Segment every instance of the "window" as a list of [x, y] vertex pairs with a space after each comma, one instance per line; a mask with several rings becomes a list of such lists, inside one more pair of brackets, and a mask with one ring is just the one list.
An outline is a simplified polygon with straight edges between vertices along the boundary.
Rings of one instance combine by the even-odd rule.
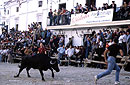
[[66, 9], [66, 3], [61, 3], [63, 4], [59, 4], [59, 9], [63, 9], [62, 8]]
[[4, 6], [4, 14], [6, 14], [6, 8]]
[[8, 15], [9, 13], [9, 9], [7, 13]]
[[18, 31], [18, 24], [16, 24], [16, 31]]
[[19, 7], [16, 7], [16, 12], [19, 12]]
[[42, 7], [42, 1], [39, 1], [38, 6], [38, 7]]

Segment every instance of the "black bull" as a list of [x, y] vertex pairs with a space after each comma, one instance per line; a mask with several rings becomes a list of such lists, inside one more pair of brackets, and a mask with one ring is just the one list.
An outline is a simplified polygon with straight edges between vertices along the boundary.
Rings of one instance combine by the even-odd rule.
[[52, 77], [54, 78], [54, 74], [53, 69], [57, 72], [59, 72], [60, 71], [58, 66], [57, 59], [52, 59], [46, 55], [44, 54], [39, 54], [34, 56], [28, 57], [26, 57], [22, 58], [21, 65], [19, 66], [20, 70], [19, 68], [19, 73], [15, 76], [13, 77], [19, 77], [19, 76], [22, 71], [22, 70], [26, 68], [28, 78], [29, 76], [30, 78], [29, 71], [31, 68], [36, 69], [38, 69], [41, 75], [43, 81], [44, 79], [45, 81], [44, 76], [44, 75], [42, 71], [45, 70], [43, 71], [48, 71], [46, 70], [50, 69], [52, 73]]

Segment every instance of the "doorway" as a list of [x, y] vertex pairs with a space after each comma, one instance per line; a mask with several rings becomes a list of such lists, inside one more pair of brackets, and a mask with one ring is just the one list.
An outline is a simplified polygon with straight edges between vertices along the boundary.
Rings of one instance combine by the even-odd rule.
[[18, 31], [18, 24], [16, 24], [16, 31]]
[[62, 3], [64, 4], [59, 4], [59, 9], [63, 9], [62, 8], [66, 9], [66, 3]]
[[86, 0], [86, 4], [90, 7], [91, 5], [95, 6], [96, 2], [96, 0]]

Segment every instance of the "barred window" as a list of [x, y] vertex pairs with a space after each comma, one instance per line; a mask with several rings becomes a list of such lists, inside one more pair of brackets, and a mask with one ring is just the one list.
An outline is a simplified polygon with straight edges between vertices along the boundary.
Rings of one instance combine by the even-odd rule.
[[8, 15], [9, 13], [9, 9], [7, 13]]
[[16, 12], [19, 12], [19, 7], [16, 7]]
[[38, 7], [42, 7], [42, 1], [39, 1], [38, 3]]

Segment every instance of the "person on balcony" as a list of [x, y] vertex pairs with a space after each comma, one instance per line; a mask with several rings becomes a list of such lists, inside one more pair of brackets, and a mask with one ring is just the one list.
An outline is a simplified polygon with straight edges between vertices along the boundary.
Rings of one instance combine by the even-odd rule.
[[48, 14], [50, 21], [50, 26], [52, 26], [53, 17], [53, 13], [51, 8], [50, 11]]
[[53, 17], [54, 27], [57, 23], [57, 14], [58, 16], [56, 9], [55, 9], [53, 13]]
[[111, 3], [110, 8], [113, 8], [113, 20], [115, 20], [116, 14], [116, 7], [117, 7], [114, 0], [113, 2], [112, 0], [112, 5]]

